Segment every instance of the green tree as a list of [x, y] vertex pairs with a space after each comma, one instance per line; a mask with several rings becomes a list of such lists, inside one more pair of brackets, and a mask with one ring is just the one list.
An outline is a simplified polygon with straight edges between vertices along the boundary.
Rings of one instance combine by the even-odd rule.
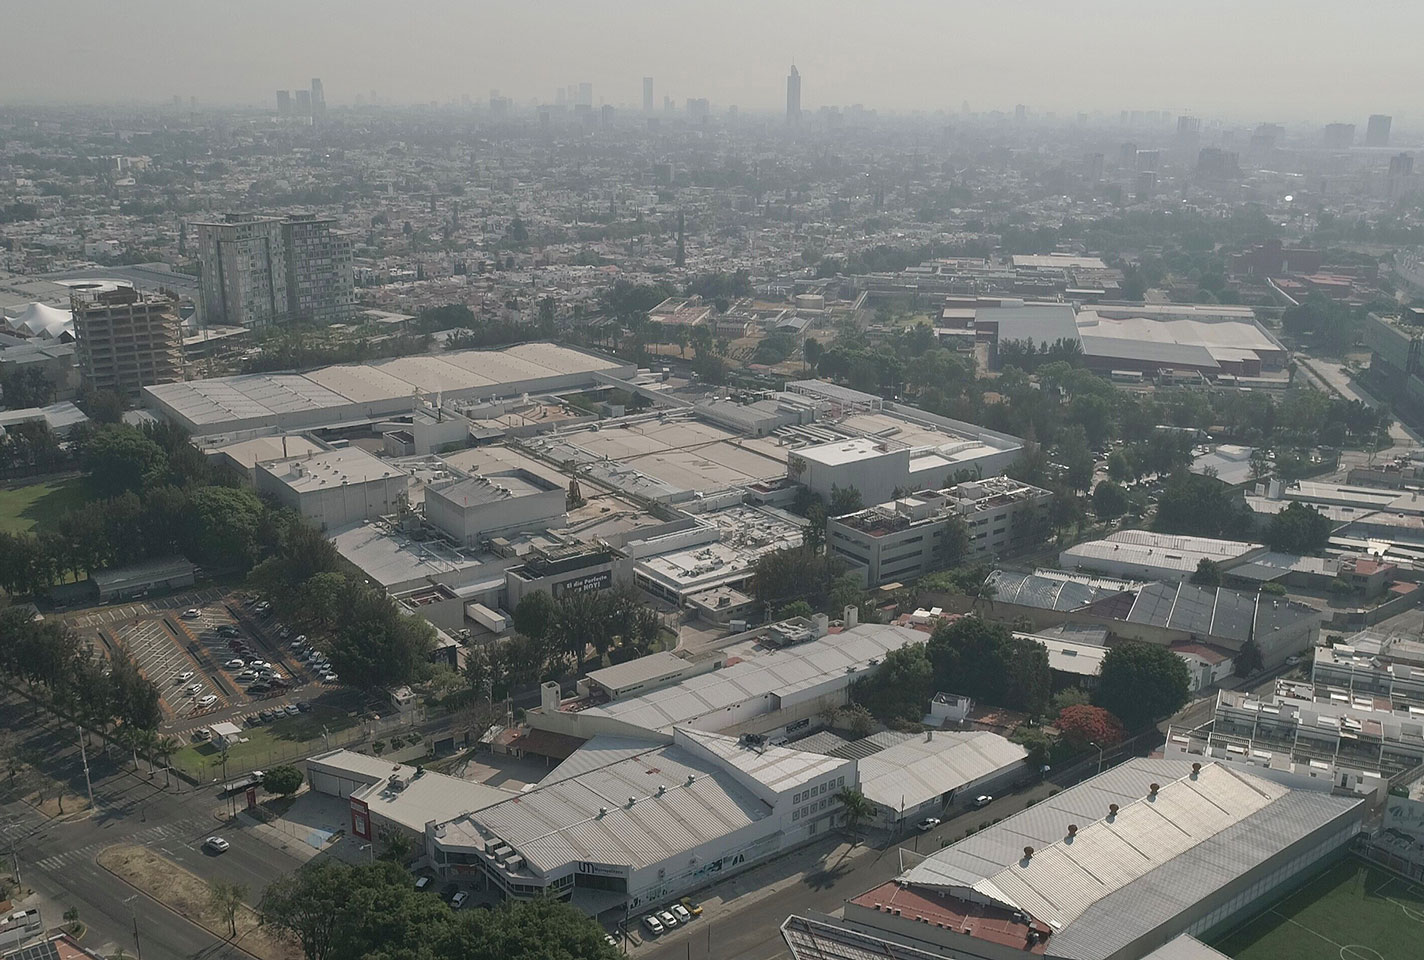
[[265, 791], [283, 796], [289, 796], [297, 792], [304, 783], [304, 777], [302, 773], [297, 767], [290, 765], [279, 765], [265, 771], [263, 786]]
[[1186, 703], [1189, 693], [1189, 673], [1183, 660], [1166, 647], [1137, 641], [1130, 641], [1110, 647], [1104, 659], [1093, 701], [1121, 719], [1130, 731], [1142, 728], [1159, 718], [1171, 715]]
[[859, 679], [853, 684], [851, 694], [854, 702], [867, 708], [874, 716], [883, 720], [919, 721], [926, 713], [929, 701], [934, 692], [934, 668], [927, 653], [925, 644], [915, 643], [889, 652], [882, 663], [869, 675]]
[[1326, 547], [1333, 527], [1332, 522], [1313, 507], [1298, 501], [1292, 501], [1285, 509], [1275, 514], [1266, 526], [1265, 540], [1273, 551], [1307, 555], [1317, 553]]
[[1263, 668], [1263, 660], [1259, 646], [1254, 640], [1248, 640], [1237, 653], [1234, 659], [1233, 668], [1234, 674], [1239, 677], [1249, 677]]
[[820, 342], [812, 337], [806, 337], [802, 344], [802, 352], [805, 363], [812, 370], [816, 370], [824, 353], [824, 348]]
[[557, 626], [559, 614], [558, 606], [548, 592], [540, 590], [527, 594], [521, 598], [514, 611], [513, 624], [519, 633], [537, 640], [542, 640], [551, 634]]
[[864, 506], [860, 490], [853, 486], [841, 488], [833, 484], [827, 512], [829, 516], [840, 516], [861, 510]]
[[874, 815], [875, 805], [855, 786], [847, 786], [840, 789], [834, 797], [840, 803], [848, 832], [852, 835], [853, 846], [859, 842], [858, 826], [861, 821]]
[[262, 503], [252, 491], [243, 488], [203, 487], [193, 492], [189, 497], [190, 524], [184, 550], [192, 558], [215, 565], [246, 570], [257, 557], [258, 538], [264, 514]]
[[1190, 579], [1191, 584], [1208, 587], [1219, 587], [1222, 582], [1222, 576], [1220, 566], [1214, 561], [1208, 558], [1202, 558]]
[[1093, 505], [1094, 513], [1102, 520], [1109, 520], [1117, 518], [1127, 511], [1129, 503], [1126, 491], [1116, 483], [1110, 480], [1101, 480], [1093, 490]]
[[229, 928], [231, 938], [237, 936], [236, 916], [243, 906], [249, 890], [245, 884], [217, 879], [209, 880], [208, 889], [209, 905], [222, 919]]
[[52, 402], [55, 395], [55, 387], [40, 369], [34, 366], [12, 366], [10, 371], [0, 376], [0, 390], [6, 407], [13, 410], [46, 406]]
[[148, 487], [157, 485], [167, 469], [166, 458], [160, 446], [137, 429], [123, 425], [111, 425], [99, 428], [83, 442], [81, 461], [92, 489], [101, 497], [113, 497], [128, 491], [140, 492]]

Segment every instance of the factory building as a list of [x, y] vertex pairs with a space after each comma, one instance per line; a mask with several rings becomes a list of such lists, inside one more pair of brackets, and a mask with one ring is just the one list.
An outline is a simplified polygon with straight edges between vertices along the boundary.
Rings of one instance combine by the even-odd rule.
[[1366, 804], [1358, 797], [1332, 796], [1327, 789], [1294, 788], [1229, 764], [1170, 759], [1133, 759], [928, 855], [898, 877], [846, 901], [842, 921], [822, 916], [790, 917], [782, 932], [794, 960], [881, 960], [940, 957], [993, 960], [1029, 955], [1055, 960], [1124, 960], [1193, 955], [1194, 937], [1211, 935], [1340, 851], [1360, 832]]
[[270, 496], [326, 529], [330, 530], [395, 513], [407, 489], [408, 477], [405, 472], [358, 447], [346, 447], [337, 449], [311, 452], [301, 457], [263, 462], [254, 465], [257, 492]]
[[439, 355], [422, 355], [320, 368], [303, 374], [285, 373], [247, 374], [146, 387], [143, 396], [145, 406], [198, 437], [247, 431], [255, 433], [374, 422], [418, 409], [420, 394], [442, 394], [446, 400], [474, 400], [585, 387], [597, 383], [597, 375], [632, 376], [636, 371], [632, 365], [581, 350], [548, 343], [528, 343], [497, 350], [450, 351]]
[[1142, 580], [1164, 580], [1177, 581], [1189, 579], [1203, 559], [1212, 561], [1224, 571], [1267, 553], [1265, 545], [1185, 535], [1172, 535], [1136, 530], [1118, 531], [1102, 540], [1084, 542], [1065, 549], [1058, 555], [1061, 569], [1087, 571], [1108, 576]]
[[425, 491], [425, 519], [446, 534], [457, 544], [464, 547], [476, 547], [502, 532], [537, 530], [562, 525], [566, 518], [566, 493], [564, 489], [528, 471], [510, 470], [501, 473], [450, 479], [429, 485]]

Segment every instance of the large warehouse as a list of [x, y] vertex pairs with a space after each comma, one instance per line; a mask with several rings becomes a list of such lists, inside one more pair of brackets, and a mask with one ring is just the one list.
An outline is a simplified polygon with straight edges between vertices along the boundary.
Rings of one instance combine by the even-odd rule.
[[1085, 364], [1093, 370], [1153, 373], [1164, 370], [1193, 371], [1212, 378], [1224, 374], [1251, 376], [1283, 369], [1289, 354], [1285, 347], [1255, 319], [1252, 308], [1194, 305], [1099, 305], [1079, 311], [1073, 304], [1045, 303], [980, 308], [975, 312], [974, 327], [993, 332], [996, 344], [1016, 341], [1041, 347], [1061, 340], [1078, 343]]
[[636, 366], [580, 349], [542, 342], [522, 344], [498, 350], [472, 350], [413, 356], [320, 368], [304, 373], [260, 373], [157, 385], [143, 389], [144, 405], [197, 436], [267, 429], [293, 430], [356, 422], [412, 411], [416, 394], [443, 394], [446, 399], [481, 399], [568, 389], [592, 384], [599, 374], [628, 378], [636, 373]]
[[1183, 934], [1208, 935], [1341, 849], [1360, 831], [1366, 803], [1360, 798], [1331, 795], [1327, 790], [1295, 789], [1224, 764], [1136, 758], [929, 855], [896, 878], [847, 901], [840, 927], [823, 917], [824, 937], [804, 938], [805, 918], [792, 918], [782, 930], [795, 960], [866, 960], [917, 955], [903, 947], [933, 955], [995, 960], [1027, 954], [1066, 960], [1140, 960]]

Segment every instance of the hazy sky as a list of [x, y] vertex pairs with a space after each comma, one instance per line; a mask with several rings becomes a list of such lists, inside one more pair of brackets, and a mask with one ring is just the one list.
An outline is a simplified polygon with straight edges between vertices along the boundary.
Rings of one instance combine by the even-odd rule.
[[658, 0], [523, 0], [0, 0], [0, 102], [162, 100], [177, 94], [210, 102], [270, 104], [277, 88], [304, 86], [318, 75], [333, 106], [376, 89], [387, 101], [448, 100], [465, 93], [484, 99], [494, 87], [518, 101], [551, 101], [557, 85], [591, 80], [596, 103], [640, 103], [642, 75], [655, 76], [655, 99], [707, 96], [717, 107], [782, 108], [785, 75], [793, 56], [803, 76], [803, 107], [857, 103], [888, 109], [1006, 109], [1023, 102], [1038, 111], [1169, 109], [1245, 119], [1340, 119], [1362, 123], [1370, 111], [1409, 115], [1424, 88], [1424, 4], [1415, 0], [1078, 0], [916, 0]]

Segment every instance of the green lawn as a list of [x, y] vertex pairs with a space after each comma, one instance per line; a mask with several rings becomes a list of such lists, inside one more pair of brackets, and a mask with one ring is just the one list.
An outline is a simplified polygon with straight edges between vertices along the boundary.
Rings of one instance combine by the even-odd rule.
[[25, 486], [0, 488], [0, 532], [28, 532], [36, 526], [50, 524], [67, 511], [81, 506], [89, 499], [81, 477], [49, 481]]
[[1352, 857], [1337, 862], [1289, 896], [1218, 939], [1212, 946], [1236, 960], [1417, 960], [1424, 931], [1424, 888]]
[[[313, 743], [320, 745], [324, 727], [326, 732], [333, 735], [358, 723], [357, 718], [342, 710], [315, 705], [311, 712], [281, 719], [266, 725], [242, 728], [246, 742], [233, 745], [228, 752], [228, 765], [231, 770], [242, 770], [290, 761]], [[211, 780], [222, 776], [221, 752], [209, 742], [189, 744], [173, 755], [171, 762], [173, 766], [201, 779]]]

